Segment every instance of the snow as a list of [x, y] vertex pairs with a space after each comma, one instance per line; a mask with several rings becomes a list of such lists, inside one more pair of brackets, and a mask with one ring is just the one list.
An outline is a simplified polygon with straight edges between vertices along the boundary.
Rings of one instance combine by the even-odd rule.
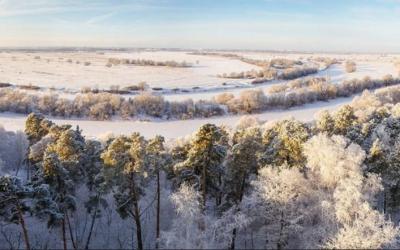
[[[0, 53], [0, 82], [9, 82], [15, 84], [31, 84], [43, 87], [65, 88], [79, 90], [83, 87], [91, 87], [108, 88], [112, 85], [118, 85], [121, 87], [133, 85], [143, 81], [147, 82], [152, 87], [171, 88], [205, 86], [211, 86], [220, 85], [225, 82], [230, 82], [225, 79], [216, 77], [217, 74], [229, 73], [235, 71], [247, 71], [253, 69], [259, 69], [259, 67], [235, 60], [225, 58], [191, 55], [186, 52], [154, 51], [156, 52], [136, 52], [122, 53], [108, 52], [104, 53], [86, 52], [44, 52], [28, 54], [22, 52]], [[148, 59], [160, 61], [174, 60], [178, 62], [186, 61], [193, 64], [193, 67], [185, 68], [158, 67], [150, 66], [119, 65], [111, 67], [105, 67], [109, 58], [130, 59]], [[92, 64], [85, 67], [84, 62], [89, 62]], [[40, 59], [35, 59], [36, 56], [40, 56]], [[77, 60], [81, 64], [76, 64]], [[67, 62], [71, 59], [72, 63]]]
[[[229, 80], [216, 77], [217, 74], [246, 71], [253, 69], [259, 69], [259, 67], [245, 63], [239, 60], [218, 56], [193, 55], [186, 51], [137, 51], [117, 52], [113, 51], [97, 52], [76, 51], [72, 52], [58, 52], [50, 51], [30, 52], [15, 51], [11, 52], [0, 52], [0, 82], [9, 82], [15, 84], [31, 84], [43, 87], [41, 91], [27, 91], [37, 94], [57, 94], [62, 97], [73, 99], [82, 87], [88, 86], [109, 89], [113, 84], [122, 87], [145, 81], [152, 87], [160, 87], [165, 89], [184, 88], [192, 90], [188, 93], [163, 93], [164, 99], [172, 101], [178, 101], [190, 98], [196, 100], [203, 99], [207, 100], [221, 93], [230, 93], [237, 95], [244, 90], [249, 89], [267, 91], [270, 87], [285, 82], [276, 80], [264, 84], [252, 85], [247, 80]], [[220, 53], [234, 53], [248, 58], [261, 59], [283, 58], [299, 60], [312, 61], [319, 57], [335, 58], [343, 62], [347, 60], [355, 61], [357, 65], [357, 71], [352, 73], [345, 73], [343, 64], [335, 64], [313, 76], [328, 77], [336, 83], [355, 78], [361, 79], [367, 76], [374, 78], [381, 78], [388, 74], [398, 76], [398, 69], [394, 67], [394, 62], [399, 60], [398, 55], [358, 54], [296, 53], [283, 52], [279, 53], [269, 52], [226, 52]], [[48, 118], [60, 124], [66, 124], [79, 125], [87, 136], [97, 137], [110, 132], [117, 134], [126, 134], [136, 131], [148, 137], [160, 134], [168, 138], [174, 138], [187, 135], [193, 132], [201, 125], [207, 122], [223, 125], [234, 126], [241, 116], [240, 115], [181, 121], [157, 121], [153, 122], [131, 121], [96, 121], [73, 119]], [[348, 103], [352, 98], [342, 98], [333, 101], [310, 104], [286, 110], [274, 110], [255, 115], [261, 120], [274, 120], [292, 116], [300, 120], [310, 121], [321, 108], [334, 109], [341, 104]], [[192, 63], [194, 67], [188, 68], [180, 68], [122, 65], [110, 67], [105, 66], [109, 58], [132, 59], [148, 59], [158, 61], [164, 61], [171, 60]], [[0, 113], [0, 122], [7, 130], [23, 130], [26, 116], [6, 113]], [[193, 91], [192, 87], [201, 87], [202, 91]], [[89, 66], [84, 66], [85, 61], [92, 62]], [[57, 87], [55, 91], [48, 89], [52, 87]], [[66, 93], [63, 89], [72, 90]], [[221, 85], [228, 82], [227, 86]], [[75, 63], [80, 60], [80, 64]], [[72, 63], [67, 62], [71, 59]]]
[[[74, 126], [78, 126], [83, 130], [83, 134], [89, 137], [101, 137], [110, 133], [117, 134], [129, 134], [133, 132], [138, 132], [147, 137], [153, 137], [156, 135], [161, 135], [168, 139], [183, 137], [196, 131], [202, 124], [211, 123], [218, 125], [226, 125], [231, 127], [235, 126], [242, 116], [238, 115], [236, 116], [228, 116], [203, 119], [168, 121], [154, 121], [154, 122], [118, 120], [119, 121], [97, 121], [73, 119], [63, 119], [48, 117], [57, 124], [70, 124]], [[314, 119], [315, 114], [319, 112], [321, 109], [334, 110], [343, 104], [350, 103], [353, 97], [340, 98], [327, 102], [318, 102], [297, 107], [286, 110], [273, 110], [258, 114], [253, 115], [262, 121], [270, 121], [293, 117], [302, 121], [309, 121]], [[0, 123], [6, 130], [15, 131], [24, 129], [26, 116], [24, 115], [5, 113], [0, 113]]]
[[[0, 52], [0, 82], [6, 82], [23, 85], [31, 84], [46, 88], [66, 89], [76, 93], [83, 87], [95, 87], [108, 89], [113, 85], [124, 87], [133, 85], [143, 81], [147, 82], [150, 86], [164, 89], [183, 88], [191, 93], [164, 93], [165, 98], [169, 100], [181, 100], [190, 98], [194, 100], [203, 99], [209, 99], [216, 94], [223, 92], [229, 92], [235, 95], [244, 89], [266, 89], [271, 86], [282, 83], [284, 81], [275, 81], [259, 85], [249, 85], [250, 80], [217, 78], [217, 74], [246, 71], [261, 68], [235, 59], [217, 56], [194, 55], [187, 51], [137, 51], [117, 52], [113, 51], [99, 52], [57, 52], [49, 51], [31, 52], [13, 51], [11, 52]], [[399, 58], [395, 55], [342, 54], [331, 54], [256, 52], [226, 52], [220, 53], [232, 53], [249, 58], [265, 60], [276, 58], [282, 58], [307, 61], [311, 63], [318, 57], [324, 57], [335, 58], [341, 61], [352, 60], [357, 63], [357, 71], [353, 73], [345, 73], [343, 64], [336, 64], [314, 75], [323, 77], [327, 76], [335, 83], [350, 79], [368, 76], [372, 78], [380, 78], [387, 74], [398, 75], [398, 71], [393, 64]], [[193, 63], [193, 67], [185, 68], [158, 67], [150, 66], [119, 65], [110, 67], [105, 66], [109, 58], [132, 59], [147, 59], [157, 61], [172, 61]], [[196, 87], [202, 88], [201, 92], [193, 91]], [[90, 66], [85, 66], [83, 62], [90, 62]], [[60, 91], [60, 95], [69, 95]], [[72, 63], [67, 61], [72, 59]]]
[[333, 65], [325, 71], [317, 73], [316, 76], [323, 77], [328, 77], [332, 82], [337, 83], [342, 82], [346, 80], [357, 79], [361, 79], [367, 76], [371, 77], [372, 79], [376, 79], [381, 78], [386, 75], [390, 74], [393, 76], [397, 76], [399, 72], [398, 73], [393, 63], [389, 62], [373, 61], [363, 61], [361, 62], [356, 62], [357, 66], [357, 70], [352, 73], [346, 73], [344, 69], [344, 65], [337, 64]]
[[[133, 51], [129, 52], [105, 52], [101, 53], [95, 52], [38, 52], [34, 53], [16, 52], [0, 52], [0, 82], [8, 82], [16, 84], [31, 84], [46, 87], [66, 88], [78, 90], [83, 87], [89, 86], [93, 87], [108, 88], [112, 85], [128, 86], [145, 80], [151, 87], [170, 88], [222, 86], [223, 83], [249, 82], [219, 78], [215, 75], [226, 73], [246, 71], [259, 68], [236, 59], [214, 56], [194, 55], [184, 51]], [[312, 60], [312, 57], [327, 56], [344, 60], [351, 59], [357, 62], [357, 72], [350, 74], [345, 74], [341, 65], [334, 66], [329, 73], [333, 80], [341, 81], [345, 78], [362, 77], [366, 75], [379, 76], [386, 74], [397, 74], [393, 64], [394, 57], [381, 57], [370, 55], [338, 55], [283, 53], [257, 53], [237, 53], [240, 55], [251, 58], [262, 59], [282, 58]], [[193, 67], [187, 68], [154, 67], [150, 66], [119, 65], [111, 67], [105, 67], [109, 58], [146, 59], [161, 61], [174, 60], [178, 62], [186, 61], [193, 64]], [[90, 66], [85, 66], [83, 62], [90, 62]], [[67, 62], [72, 59], [72, 63]]]

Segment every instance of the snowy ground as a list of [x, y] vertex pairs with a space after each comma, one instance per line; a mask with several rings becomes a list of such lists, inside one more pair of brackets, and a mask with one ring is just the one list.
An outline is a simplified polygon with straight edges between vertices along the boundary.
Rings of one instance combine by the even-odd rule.
[[[31, 84], [45, 88], [68, 89], [75, 93], [80, 91], [84, 87], [97, 87], [107, 89], [114, 85], [122, 87], [133, 85], [143, 81], [147, 82], [150, 86], [164, 89], [183, 88], [190, 90], [197, 87], [203, 88], [199, 92], [163, 94], [167, 100], [180, 100], [190, 98], [195, 100], [202, 99], [209, 99], [219, 93], [224, 92], [238, 93], [244, 89], [260, 89], [265, 90], [269, 87], [282, 82], [276, 81], [256, 86], [249, 84], [250, 80], [217, 78], [218, 74], [261, 69], [256, 66], [242, 62], [240, 60], [216, 56], [193, 55], [185, 51], [141, 51], [119, 52], [112, 51], [100, 52], [20, 52], [16, 51], [8, 52], [2, 51], [0, 55], [0, 82], [24, 85]], [[329, 69], [319, 72], [316, 76], [328, 77], [334, 82], [363, 77], [380, 78], [387, 74], [398, 75], [398, 71], [395, 67], [393, 62], [400, 60], [398, 56], [394, 55], [327, 54], [283, 53], [261, 52], [220, 52], [224, 53], [233, 53], [249, 58], [267, 60], [275, 58], [282, 58], [298, 60], [314, 63], [316, 57], [326, 57], [335, 58], [341, 61], [354, 60], [357, 64], [357, 71], [349, 74], [344, 71], [343, 65], [339, 64], [333, 65]], [[122, 65], [110, 67], [105, 66], [109, 58], [134, 59], [146, 59], [158, 61], [164, 61], [173, 60], [179, 62], [185, 61], [194, 65], [190, 68], [180, 68]], [[90, 62], [90, 66], [85, 66], [84, 62]], [[56, 92], [62, 96], [66, 93]]]
[[[229, 73], [239, 71], [247, 71], [253, 69], [259, 70], [259, 67], [238, 61], [225, 58], [191, 55], [186, 52], [178, 52], [158, 51], [156, 52], [135, 52], [125, 53], [107, 52], [103, 53], [87, 52], [57, 52], [21, 53], [23, 52], [0, 53], [0, 82], [9, 82], [15, 84], [31, 84], [43, 87], [65, 88], [79, 90], [83, 87], [91, 87], [108, 88], [112, 85], [119, 85], [120, 87], [129, 86], [144, 81], [148, 83], [151, 87], [171, 88], [203, 86], [201, 87], [220, 85], [228, 80], [216, 77], [217, 74]], [[132, 59], [148, 59], [158, 61], [174, 60], [178, 62], [186, 61], [193, 64], [193, 67], [187, 68], [156, 67], [148, 66], [120, 65], [110, 67], [105, 67], [109, 58]], [[85, 66], [83, 62], [90, 62], [90, 66]], [[34, 59], [38, 57], [39, 55], [41, 59]], [[72, 59], [72, 63], [67, 61]]]
[[[139, 121], [96, 121], [69, 119], [65, 119], [49, 118], [57, 124], [70, 124], [74, 126], [79, 126], [83, 131], [84, 135], [91, 137], [101, 137], [111, 133], [116, 135], [121, 134], [129, 134], [133, 132], [138, 132], [147, 137], [153, 137], [156, 135], [161, 135], [169, 139], [181, 137], [191, 134], [197, 130], [202, 124], [209, 123], [220, 125], [226, 125], [232, 127], [240, 120], [241, 116], [226, 116], [214, 118], [174, 121], [145, 122]], [[253, 115], [261, 121], [272, 121], [292, 117], [302, 121], [309, 121], [314, 119], [315, 114], [324, 109], [329, 110], [334, 110], [342, 105], [350, 102], [353, 97], [347, 98], [340, 98], [327, 102], [319, 102], [285, 110], [278, 110], [268, 111], [261, 114]], [[0, 113], [0, 123], [7, 130], [15, 131], [24, 129], [26, 116], [6, 113]]]
[[[315, 74], [309, 77], [328, 77], [333, 83], [339, 83], [346, 80], [357, 79], [361, 79], [367, 76], [371, 77], [373, 79], [379, 79], [389, 74], [396, 76], [398, 75], [397, 69], [392, 62], [384, 61], [361, 61], [357, 63], [357, 71], [352, 73], [346, 73], [343, 65], [339, 64], [331, 65], [330, 67]], [[222, 88], [224, 87], [219, 85], [219, 88], [213, 88], [213, 90], [201, 91], [202, 90], [193, 91], [189, 93], [166, 93], [162, 94], [166, 100], [173, 101], [181, 101], [189, 98], [195, 101], [201, 99], [208, 100], [217, 95], [223, 93], [230, 93], [236, 96], [241, 92], [245, 90], [261, 90], [266, 91], [273, 86], [288, 82], [281, 80], [276, 80], [257, 85], [245, 84], [242, 86]], [[67, 93], [60, 91], [49, 90], [47, 89], [41, 93], [46, 94], [53, 93], [65, 98], [73, 99], [76, 93]], [[28, 91], [37, 95], [38, 91]], [[123, 95], [129, 97], [133, 95]]]

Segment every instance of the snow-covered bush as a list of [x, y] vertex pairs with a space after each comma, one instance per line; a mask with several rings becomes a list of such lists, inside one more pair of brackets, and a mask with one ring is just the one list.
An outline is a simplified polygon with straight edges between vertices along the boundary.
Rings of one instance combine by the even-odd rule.
[[147, 66], [156, 66], [177, 67], [184, 68], [188, 67], [192, 67], [192, 64], [189, 63], [185, 61], [180, 62], [172, 61], [174, 60], [166, 61], [157, 61], [146, 59], [131, 59], [133, 60], [125, 59], [113, 58], [109, 58], [107, 64], [108, 65], [117, 65], [122, 64], [127, 65], [132, 64], [130, 65]]
[[[354, 79], [335, 84], [329, 82], [323, 78], [312, 78], [304, 80], [298, 80], [272, 87], [267, 94], [260, 90], [244, 90], [237, 96], [225, 93], [216, 96], [210, 100], [200, 100], [194, 101], [190, 99], [182, 101], [167, 101], [160, 95], [144, 91], [140, 91], [138, 95], [126, 98], [119, 94], [128, 92], [125, 90], [120, 90], [118, 86], [113, 86], [110, 90], [102, 91], [95, 89], [87, 89], [73, 99], [64, 98], [57, 95], [37, 95], [8, 88], [0, 89], [0, 111], [7, 111], [26, 114], [33, 112], [40, 112], [46, 115], [69, 117], [73, 116], [80, 117], [87, 117], [98, 120], [110, 119], [115, 116], [127, 119], [133, 118], [140, 119], [150, 117], [172, 119], [188, 119], [199, 117], [219, 116], [228, 113], [254, 113], [276, 108], [287, 108], [317, 101], [323, 101], [340, 97], [346, 97], [363, 91], [367, 89], [374, 89], [399, 84], [400, 79], [388, 75], [381, 79], [373, 80], [367, 77], [361, 80]], [[377, 91], [377, 96], [385, 102], [395, 102], [400, 99], [400, 92], [396, 87], [392, 89]], [[140, 90], [148, 88], [144, 83], [134, 87]]]
[[352, 61], [346, 61], [345, 64], [345, 70], [347, 73], [351, 73], [356, 71], [356, 63]]

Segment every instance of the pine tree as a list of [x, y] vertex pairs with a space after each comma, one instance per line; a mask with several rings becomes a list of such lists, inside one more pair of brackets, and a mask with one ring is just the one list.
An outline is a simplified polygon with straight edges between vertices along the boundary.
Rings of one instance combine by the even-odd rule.
[[188, 154], [187, 159], [184, 161], [175, 165], [175, 169], [179, 172], [179, 176], [183, 182], [189, 181], [193, 183], [198, 190], [201, 190], [202, 196], [202, 201], [203, 209], [206, 209], [207, 194], [212, 193], [217, 200], [217, 206], [219, 201], [222, 169], [222, 164], [226, 154], [226, 146], [224, 142], [225, 138], [224, 139], [225, 133], [222, 129], [212, 124], [205, 124], [200, 128], [192, 142]]
[[[83, 182], [85, 175], [85, 165], [88, 160], [85, 147], [85, 140], [81, 133], [78, 126], [75, 130], [69, 129], [63, 130], [65, 128], [55, 129], [56, 139], [54, 143], [49, 144], [46, 150], [49, 153], [55, 154], [60, 163], [64, 169], [68, 172], [68, 176], [74, 183], [74, 189], [77, 189]], [[70, 217], [68, 210], [65, 210], [65, 216], [72, 244], [74, 248], [78, 248], [77, 243], [72, 232], [72, 228], [71, 224]], [[74, 212], [73, 208], [71, 211]]]
[[22, 230], [25, 243], [25, 248], [28, 250], [31, 248], [29, 238], [28, 232], [26, 224], [24, 217], [24, 213], [31, 210], [29, 201], [33, 195], [33, 190], [27, 186], [22, 183], [21, 179], [13, 176], [6, 175], [4, 176], [0, 176], [0, 216], [4, 221], [12, 223], [19, 224]]
[[[245, 190], [249, 185], [248, 181], [249, 175], [257, 173], [258, 165], [258, 155], [262, 149], [261, 132], [259, 128], [250, 128], [237, 131], [233, 134], [232, 144], [233, 144], [227, 158], [225, 165], [223, 192], [225, 194], [224, 201], [224, 210], [231, 208], [233, 206], [238, 206], [242, 200]], [[237, 232], [237, 228], [234, 228], [232, 234], [231, 249], [235, 249], [235, 240]]]
[[248, 129], [236, 131], [233, 137], [231, 150], [229, 151], [225, 165], [225, 177], [224, 193], [226, 193], [225, 199], [231, 206], [241, 201], [245, 187], [248, 185], [247, 180], [250, 174], [256, 174], [258, 167], [258, 159], [261, 148], [262, 150], [261, 131], [257, 128], [250, 128]]
[[146, 150], [147, 162], [149, 166], [149, 170], [151, 171], [151, 175], [156, 177], [156, 195], [157, 199], [156, 212], [156, 247], [158, 250], [160, 235], [160, 216], [161, 202], [160, 179], [160, 172], [166, 167], [167, 161], [167, 155], [164, 147], [164, 143], [165, 139], [161, 136], [157, 136], [148, 142]]
[[[61, 226], [62, 232], [63, 245], [64, 249], [68, 248], [67, 244], [66, 229], [66, 223], [68, 219], [68, 211], [74, 211], [76, 208], [76, 200], [74, 195], [75, 191], [75, 184], [69, 171], [64, 167], [57, 154], [48, 149], [44, 155], [43, 161], [40, 164], [40, 169], [35, 175], [32, 180], [34, 187], [39, 187], [44, 185], [48, 185], [50, 194], [49, 195], [56, 205], [56, 211], [51, 209], [40, 212], [44, 215], [48, 215], [48, 225]], [[71, 238], [74, 248], [76, 248], [75, 242]], [[63, 216], [60, 218], [60, 214]]]
[[104, 174], [104, 169], [103, 163], [100, 157], [102, 150], [102, 146], [100, 142], [92, 140], [86, 141], [85, 149], [86, 149], [85, 153], [88, 157], [88, 158], [84, 166], [86, 186], [89, 192], [88, 198], [85, 202], [85, 206], [88, 214], [91, 214], [91, 219], [89, 231], [86, 241], [85, 245], [85, 249], [88, 249], [91, 241], [96, 219], [101, 215], [101, 208], [105, 209], [108, 205], [107, 201], [104, 196], [109, 191], [110, 187], [106, 181]]
[[143, 194], [143, 188], [147, 179], [148, 173], [145, 167], [145, 154], [146, 142], [144, 138], [137, 133], [133, 133], [130, 137], [121, 136], [113, 140], [108, 146], [101, 156], [106, 166], [109, 166], [110, 174], [113, 182], [117, 189], [114, 193], [114, 196], [117, 207], [117, 211], [123, 219], [129, 216], [133, 218], [136, 226], [137, 249], [143, 250], [142, 231], [140, 214], [140, 199]]
[[44, 118], [44, 116], [40, 114], [34, 113], [30, 113], [32, 114], [29, 114], [25, 123], [25, 132], [31, 145], [35, 144], [37, 142], [49, 132], [49, 128], [51, 127], [52, 123]]
[[[52, 122], [44, 118], [43, 114], [31, 113], [27, 118], [26, 122], [25, 123], [25, 133], [29, 142], [30, 147], [31, 146], [35, 144], [41, 140], [42, 138], [48, 134], [50, 129], [53, 124]], [[31, 164], [37, 163], [34, 161], [30, 161], [33, 159], [30, 157], [28, 157], [27, 174], [27, 178], [28, 180], [30, 178]], [[30, 155], [30, 151], [29, 149], [28, 155]]]
[[284, 120], [277, 123], [271, 128], [266, 130], [263, 135], [263, 143], [265, 146], [264, 152], [261, 158], [261, 163], [264, 165], [280, 165], [287, 164], [290, 166], [297, 166], [302, 167], [305, 163], [305, 158], [302, 152], [304, 142], [310, 137], [310, 130], [307, 124], [292, 119], [290, 120]]
[[71, 176], [76, 182], [83, 179], [84, 173], [84, 165], [87, 160], [87, 156], [85, 153], [85, 140], [81, 134], [81, 132], [78, 127], [76, 130], [69, 129], [61, 131], [61, 132], [55, 142], [51, 144], [47, 147], [47, 151], [56, 154], [58, 158], [62, 163], [65, 168], [67, 168]]

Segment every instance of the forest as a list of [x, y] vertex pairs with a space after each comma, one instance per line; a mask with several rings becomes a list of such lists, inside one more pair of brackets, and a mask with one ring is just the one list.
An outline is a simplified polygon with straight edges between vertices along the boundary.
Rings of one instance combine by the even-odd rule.
[[33, 113], [28, 116], [24, 132], [17, 133], [0, 130], [0, 171], [0, 248], [18, 249], [55, 248], [71, 249], [128, 248], [140, 249], [149, 248], [210, 248], [239, 249], [272, 248], [399, 248], [400, 160], [400, 104], [394, 104], [400, 95], [393, 92], [392, 87], [374, 92], [367, 91], [335, 112], [322, 111], [314, 121], [307, 123], [291, 119], [262, 123], [250, 116], [245, 116], [234, 128], [205, 124], [189, 137], [168, 141], [160, 136], [145, 138], [137, 133], [94, 139], [85, 138], [81, 130], [67, 125], [57, 125], [41, 114]]

